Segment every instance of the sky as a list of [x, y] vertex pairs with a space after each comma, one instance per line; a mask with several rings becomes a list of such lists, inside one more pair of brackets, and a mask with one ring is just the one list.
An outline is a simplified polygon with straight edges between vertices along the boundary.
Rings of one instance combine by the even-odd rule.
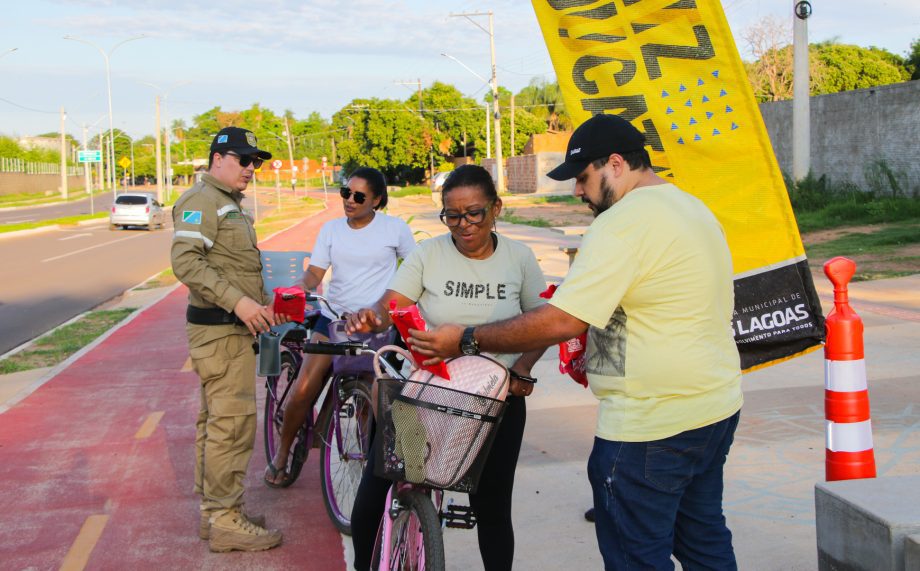
[[[62, 38], [67, 35], [90, 41], [109, 54], [114, 126], [137, 138], [155, 132], [154, 95], [165, 96], [162, 121], [180, 118], [190, 123], [193, 116], [219, 105], [223, 110], [242, 110], [256, 103], [280, 113], [289, 108], [300, 119], [315, 111], [327, 118], [357, 97], [406, 99], [416, 87], [402, 83], [420, 80], [425, 87], [438, 80], [455, 85], [463, 93], [481, 101], [487, 84], [459, 64], [441, 55], [449, 54], [483, 77], [490, 75], [489, 35], [466, 19], [451, 14], [494, 11], [495, 46], [499, 84], [516, 92], [535, 78], [556, 79], [531, 3], [525, 0], [351, 0], [223, 0], [0, 0], [0, 135], [24, 136], [60, 130], [60, 107], [67, 109], [66, 131], [80, 140], [86, 124], [91, 136], [108, 125], [105, 58], [96, 47]], [[914, 39], [920, 38], [920, 3], [916, 0], [812, 0], [813, 15], [808, 22], [811, 42], [835, 38], [842, 43], [881, 47], [903, 56]], [[743, 58], [747, 56], [742, 33], [768, 15], [791, 23], [792, 0], [723, 0], [723, 7]], [[488, 17], [476, 17], [475, 21], [488, 29]], [[147, 37], [118, 44], [143, 33]]]

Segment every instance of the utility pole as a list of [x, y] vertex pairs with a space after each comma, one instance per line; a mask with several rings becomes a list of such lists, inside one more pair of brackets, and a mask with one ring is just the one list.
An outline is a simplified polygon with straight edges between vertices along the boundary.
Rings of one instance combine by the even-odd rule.
[[155, 139], [156, 149], [155, 153], [156, 167], [157, 193], [157, 201], [162, 203], [163, 187], [162, 159], [161, 142], [160, 104], [160, 99], [159, 95], [155, 95], [156, 121]]
[[509, 156], [514, 158], [515, 154], [515, 98], [513, 92], [510, 99], [510, 147]]
[[68, 196], [67, 164], [66, 141], [65, 130], [66, 112], [63, 106], [61, 108], [60, 150], [61, 174], [61, 195], [62, 199], [67, 200]]
[[[488, 34], [490, 39], [491, 69], [491, 85], [493, 97], [493, 115], [496, 147], [495, 156], [497, 165], [496, 172], [496, 186], [499, 193], [505, 192], [504, 170], [501, 134], [499, 96], [498, 89], [494, 39], [493, 11], [477, 12], [454, 14], [450, 14], [451, 17], [464, 17], [476, 26]], [[490, 26], [486, 29], [473, 19], [472, 16], [488, 16]]]
[[491, 136], [490, 117], [491, 113], [489, 104], [487, 101], [485, 104], [486, 118], [485, 124], [486, 128], [486, 142], [487, 146], [486, 153], [486, 158], [492, 158], [491, 149]]
[[[85, 189], [89, 196], [90, 200], [91, 211], [90, 214], [94, 214], [94, 206], [92, 182], [90, 172], [89, 162], [84, 162], [84, 169]], [[83, 150], [88, 151], [88, 127], [84, 122], [83, 127]]]
[[284, 118], [286, 140], [289, 154], [292, 192], [296, 198], [296, 190], [295, 186], [296, 182], [295, 173], [295, 167], [293, 152], [293, 148], [288, 118], [286, 114]]
[[807, 19], [812, 13], [811, 3], [806, 0], [794, 0], [794, 46], [793, 95], [793, 178], [797, 181], [806, 178], [810, 170], [810, 94], [809, 85], [810, 81]]

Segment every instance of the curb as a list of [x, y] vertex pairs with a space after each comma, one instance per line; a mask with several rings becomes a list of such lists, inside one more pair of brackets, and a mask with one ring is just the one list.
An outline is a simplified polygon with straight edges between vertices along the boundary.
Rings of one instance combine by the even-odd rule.
[[[0, 403], [0, 414], [4, 413], [46, 383], [51, 380], [73, 363], [102, 343], [117, 331], [135, 319], [150, 307], [163, 299], [183, 284], [178, 283], [171, 286], [165, 287], [162, 294], [154, 297], [123, 320], [63, 361], [54, 366], [39, 378], [25, 386], [4, 403]], [[93, 310], [89, 310], [77, 316], [40, 336], [42, 337], [77, 320]], [[20, 351], [35, 341], [38, 337], [12, 350], [0, 358], [4, 358]]]
[[[23, 230], [7, 232], [0, 232], [0, 240], [8, 238], [12, 238], [41, 233], [53, 230], [58, 230], [69, 226], [71, 225], [50, 224], [34, 228]], [[80, 226], [85, 226], [103, 224], [108, 224], [108, 218], [99, 218], [95, 219], [81, 220], [76, 222], [75, 225]]]

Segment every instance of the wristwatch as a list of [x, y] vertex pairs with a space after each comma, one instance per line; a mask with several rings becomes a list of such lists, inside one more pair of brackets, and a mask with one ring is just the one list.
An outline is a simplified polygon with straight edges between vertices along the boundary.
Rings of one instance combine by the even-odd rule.
[[464, 331], [460, 343], [460, 350], [465, 355], [478, 355], [480, 352], [478, 343], [475, 339], [473, 334], [475, 327], [467, 327]]

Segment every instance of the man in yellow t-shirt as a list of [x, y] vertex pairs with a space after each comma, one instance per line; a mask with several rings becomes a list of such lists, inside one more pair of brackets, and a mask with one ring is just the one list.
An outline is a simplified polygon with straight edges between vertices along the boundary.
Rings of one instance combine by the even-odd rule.
[[463, 327], [445, 324], [431, 332], [413, 332], [409, 343], [424, 354], [445, 358], [477, 345], [480, 350], [502, 352], [527, 351], [563, 341], [588, 331], [586, 369], [590, 387], [600, 401], [595, 442], [587, 468], [593, 489], [598, 543], [607, 569], [672, 569], [671, 553], [687, 568], [736, 569], [730, 533], [722, 513], [723, 467], [737, 426], [742, 402], [740, 363], [730, 326], [734, 299], [731, 255], [720, 225], [705, 204], [654, 174], [642, 134], [621, 117], [598, 114], [574, 131], [563, 163], [548, 174], [556, 180], [576, 179], [574, 193], [590, 206], [596, 217], [583, 238], [580, 253], [549, 304], [514, 318], [474, 328], [471, 339], [462, 339]]

